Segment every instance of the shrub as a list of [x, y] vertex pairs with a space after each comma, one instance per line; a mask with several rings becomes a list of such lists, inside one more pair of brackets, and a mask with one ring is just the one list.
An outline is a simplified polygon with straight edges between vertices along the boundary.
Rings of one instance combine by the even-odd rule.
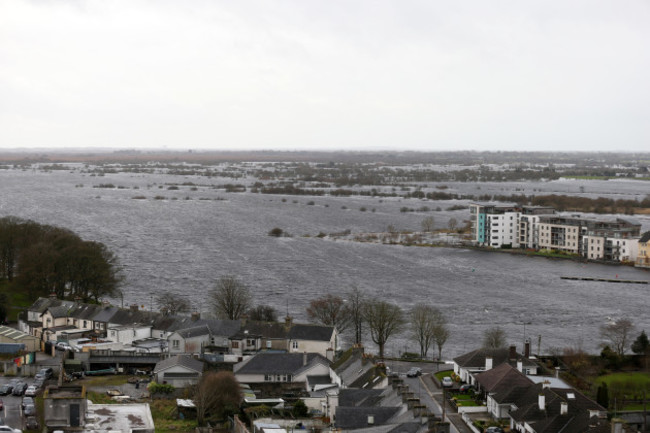
[[281, 228], [276, 227], [272, 229], [268, 232], [269, 236], [280, 237], [282, 236], [284, 232], [283, 231]]
[[165, 384], [159, 384], [156, 382], [150, 382], [147, 388], [151, 394], [168, 394], [173, 393], [175, 389], [173, 385]]

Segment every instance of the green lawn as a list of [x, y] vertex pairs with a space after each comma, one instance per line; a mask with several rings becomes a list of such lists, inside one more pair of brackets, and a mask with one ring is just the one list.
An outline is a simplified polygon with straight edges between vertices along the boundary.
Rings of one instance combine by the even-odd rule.
[[594, 382], [594, 386], [596, 387], [600, 386], [604, 381], [610, 390], [614, 387], [628, 384], [635, 387], [650, 389], [650, 373], [640, 372], [621, 372], [617, 373], [614, 373], [598, 377]]
[[435, 377], [440, 381], [442, 381], [442, 378], [449, 376], [450, 376], [453, 374], [453, 370], [445, 370], [443, 371], [442, 371], [435, 373]]

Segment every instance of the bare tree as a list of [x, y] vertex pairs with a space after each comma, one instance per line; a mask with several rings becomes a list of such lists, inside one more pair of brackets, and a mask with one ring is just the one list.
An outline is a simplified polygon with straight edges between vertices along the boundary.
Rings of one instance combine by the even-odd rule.
[[240, 319], [243, 314], [251, 307], [251, 297], [249, 289], [234, 276], [223, 276], [218, 281], [210, 294], [214, 308], [220, 318], [235, 320]]
[[168, 291], [165, 291], [156, 296], [156, 304], [161, 311], [165, 314], [169, 314], [174, 315], [180, 313], [187, 313], [190, 309], [190, 304], [187, 300], [180, 296], [175, 294]]
[[347, 295], [348, 303], [347, 307], [354, 333], [354, 340], [355, 344], [362, 344], [363, 327], [364, 319], [363, 310], [363, 306], [365, 302], [365, 295], [358, 287], [353, 287], [351, 291]]
[[328, 294], [320, 298], [311, 301], [307, 310], [308, 316], [319, 323], [328, 326], [333, 326], [340, 332], [344, 331], [347, 328], [351, 321], [351, 317], [343, 299], [338, 296]]
[[258, 305], [257, 307], [250, 308], [247, 313], [249, 319], [254, 321], [271, 322], [277, 322], [277, 312], [273, 307], [269, 306], [262, 305]]
[[439, 310], [435, 309], [432, 320], [434, 324], [433, 334], [433, 338], [438, 348], [438, 360], [442, 359], [442, 350], [444, 345], [448, 339], [450, 334], [447, 325], [447, 320], [443, 313]]
[[458, 224], [456, 219], [455, 218], [451, 218], [448, 222], [448, 227], [450, 231], [452, 231], [456, 229], [457, 225]]
[[493, 349], [504, 348], [506, 345], [506, 336], [504, 330], [500, 327], [496, 326], [488, 329], [484, 331], [483, 338], [483, 348]]
[[384, 358], [384, 348], [387, 341], [390, 336], [401, 331], [405, 323], [402, 311], [399, 306], [382, 301], [373, 300], [364, 304], [363, 311], [363, 316], [365, 321], [368, 325], [371, 337], [374, 343], [378, 345], [380, 358]]
[[634, 326], [630, 320], [626, 319], [622, 319], [615, 322], [613, 322], [602, 327], [600, 331], [603, 338], [611, 343], [612, 349], [620, 356], [624, 356], [628, 345], [630, 336], [634, 330]]
[[434, 218], [431, 216], [427, 216], [429, 217], [424, 218], [421, 223], [422, 231], [426, 232], [430, 232], [433, 231], [434, 225]]
[[213, 416], [218, 419], [223, 419], [228, 415], [237, 412], [242, 399], [241, 389], [239, 383], [231, 372], [223, 371], [218, 372], [206, 372], [194, 388], [193, 399], [197, 412], [197, 421], [199, 425], [204, 425], [207, 416]]
[[435, 325], [433, 321], [433, 313], [434, 307], [427, 305], [418, 304], [410, 311], [411, 328], [413, 339], [420, 345], [420, 358], [425, 359], [433, 341]]

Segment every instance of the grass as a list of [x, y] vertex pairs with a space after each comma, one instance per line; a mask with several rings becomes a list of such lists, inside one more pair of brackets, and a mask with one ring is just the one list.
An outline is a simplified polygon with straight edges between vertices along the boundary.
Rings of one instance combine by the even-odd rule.
[[156, 399], [151, 402], [150, 406], [155, 425], [155, 433], [184, 432], [193, 431], [197, 426], [196, 420], [183, 420], [177, 419], [176, 402], [174, 399]]
[[105, 376], [97, 376], [89, 377], [87, 376], [82, 380], [79, 383], [87, 387], [103, 387], [118, 386], [127, 384], [127, 379], [131, 376], [125, 375], [107, 375]]
[[443, 371], [442, 371], [435, 373], [435, 377], [440, 381], [442, 381], [442, 378], [449, 376], [450, 376], [453, 374], [453, 370], [445, 370]]
[[595, 387], [597, 387], [603, 383], [606, 383], [611, 392], [612, 388], [622, 384], [624, 385], [629, 384], [639, 388], [650, 388], [650, 373], [638, 372], [619, 372], [617, 373], [613, 373], [603, 376], [598, 377], [594, 382]]

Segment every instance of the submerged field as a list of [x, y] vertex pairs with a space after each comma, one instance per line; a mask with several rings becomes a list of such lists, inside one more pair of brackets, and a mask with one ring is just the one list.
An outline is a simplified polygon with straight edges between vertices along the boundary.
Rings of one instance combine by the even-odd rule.
[[[461, 222], [469, 217], [468, 209], [448, 210], [451, 206], [462, 207], [466, 202], [359, 196], [344, 197], [259, 194], [249, 192], [253, 179], [207, 179], [201, 176], [118, 172], [95, 176], [76, 170], [41, 171], [37, 170], [0, 170], [0, 216], [11, 215], [72, 229], [85, 239], [103, 242], [118, 256], [124, 277], [124, 305], [135, 303], [150, 309], [157, 290], [170, 290], [188, 297], [195, 309], [209, 315], [205, 294], [222, 274], [236, 275], [254, 291], [256, 303], [273, 305], [283, 317], [287, 311], [298, 320], [306, 320], [305, 308], [310, 300], [329, 292], [341, 294], [356, 285], [371, 296], [392, 301], [406, 309], [423, 302], [435, 304], [447, 313], [452, 334], [442, 353], [447, 359], [479, 346], [483, 330], [496, 324], [505, 328], [509, 341], [521, 346], [525, 326], [526, 336], [532, 339], [535, 352], [541, 335], [541, 352], [548, 352], [552, 347], [579, 346], [594, 353], [599, 347], [598, 328], [611, 318], [628, 317], [641, 329], [650, 330], [650, 319], [647, 315], [650, 285], [560, 280], [560, 276], [590, 276], [639, 280], [650, 280], [650, 274], [639, 269], [455, 249], [410, 247], [359, 243], [315, 237], [320, 233], [361, 232], [382, 232], [389, 224], [400, 230], [418, 231], [424, 217], [434, 216], [436, 228], [445, 227], [451, 217]], [[632, 198], [645, 196], [647, 183], [642, 181], [562, 180], [553, 182], [445, 183], [448, 190], [475, 191], [514, 194], [519, 191], [588, 194]], [[405, 333], [387, 344], [389, 356], [417, 348]], [[247, 192], [227, 192], [220, 186], [227, 182], [248, 184]], [[276, 226], [293, 235], [276, 239], [267, 233]], [[636, 217], [650, 230], [650, 218], [646, 215]], [[426, 211], [400, 212], [404, 206]]]

